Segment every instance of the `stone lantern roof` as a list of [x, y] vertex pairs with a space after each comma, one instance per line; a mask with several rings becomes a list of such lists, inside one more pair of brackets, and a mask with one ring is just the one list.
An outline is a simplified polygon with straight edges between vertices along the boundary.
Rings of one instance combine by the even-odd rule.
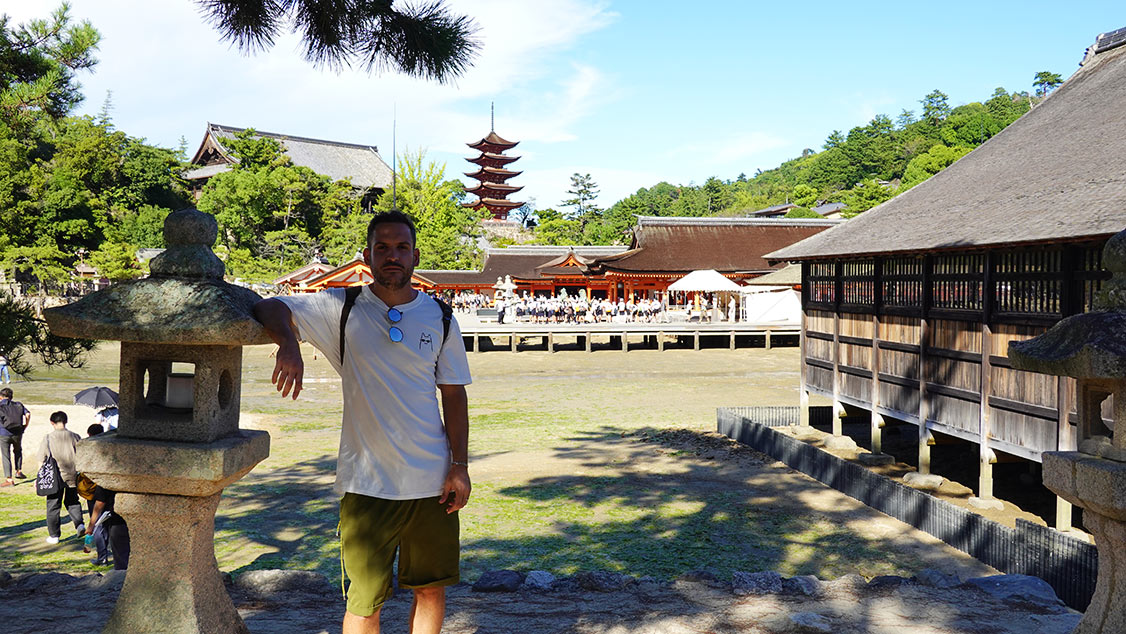
[[63, 336], [132, 342], [189, 345], [251, 345], [271, 342], [261, 326], [252, 316], [251, 307], [261, 298], [252, 291], [223, 281], [224, 265], [210, 248], [217, 236], [217, 224], [213, 216], [189, 208], [170, 213], [165, 222], [164, 236], [167, 249], [150, 261], [150, 277], [112, 285], [106, 289], [92, 293], [73, 303], [47, 310], [45, 316], [52, 333]]

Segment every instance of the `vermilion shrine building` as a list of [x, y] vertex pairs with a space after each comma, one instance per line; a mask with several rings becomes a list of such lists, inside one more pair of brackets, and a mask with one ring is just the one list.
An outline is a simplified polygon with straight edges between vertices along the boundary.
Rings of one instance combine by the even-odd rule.
[[[416, 288], [436, 293], [469, 291], [492, 295], [498, 280], [510, 278], [519, 293], [558, 295], [562, 289], [572, 296], [582, 290], [587, 296], [610, 299], [647, 298], [664, 293], [671, 283], [695, 270], [713, 269], [738, 282], [754, 278], [775, 270], [764, 258], [765, 254], [814, 235], [842, 221], [825, 219], [796, 219], [639, 217], [629, 246], [517, 246], [487, 250], [481, 270], [416, 270], [413, 281]], [[360, 259], [354, 261], [293, 286], [294, 292], [314, 292], [326, 288], [371, 283], [371, 273]]]

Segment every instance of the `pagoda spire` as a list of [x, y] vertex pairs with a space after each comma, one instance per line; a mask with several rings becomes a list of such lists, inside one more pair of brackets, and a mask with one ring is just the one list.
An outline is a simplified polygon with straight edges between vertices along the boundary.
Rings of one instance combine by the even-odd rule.
[[467, 176], [478, 181], [476, 186], [466, 187], [465, 191], [478, 197], [476, 201], [463, 204], [468, 208], [476, 209], [487, 208], [495, 221], [506, 221], [510, 211], [524, 205], [522, 201], [510, 201], [505, 197], [522, 189], [522, 187], [509, 185], [504, 182], [522, 173], [506, 169], [507, 165], [518, 160], [519, 156], [505, 156], [504, 152], [516, 146], [519, 142], [509, 142], [495, 133], [495, 104], [490, 102], [490, 133], [477, 142], [466, 144], [471, 148], [480, 152], [478, 156], [466, 160], [478, 167], [475, 171], [466, 173]]

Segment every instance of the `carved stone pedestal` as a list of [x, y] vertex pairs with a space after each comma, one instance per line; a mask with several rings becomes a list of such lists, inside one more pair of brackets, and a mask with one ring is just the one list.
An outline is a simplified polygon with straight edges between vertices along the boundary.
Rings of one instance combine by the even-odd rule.
[[1099, 562], [1097, 585], [1091, 601], [1076, 631], [1083, 634], [1105, 634], [1126, 632], [1126, 463], [1078, 452], [1053, 452], [1043, 454], [1044, 485], [1069, 502], [1084, 509], [1084, 526], [1091, 531], [1098, 546]]
[[242, 634], [248, 631], [228, 596], [214, 553], [214, 520], [222, 489], [247, 473], [269, 453], [269, 435], [263, 431], [242, 430], [212, 443], [167, 442], [123, 437], [114, 433], [93, 437], [78, 445], [78, 467], [100, 485], [117, 492], [114, 510], [128, 521], [131, 549], [129, 570], [111, 618], [103, 631], [108, 634]]
[[116, 506], [128, 519], [131, 544], [130, 567], [113, 613], [103, 632], [107, 634], [131, 634], [145, 632], [168, 634], [248, 633], [226, 590], [214, 555], [214, 518], [220, 495], [194, 497], [123, 493], [117, 495]]

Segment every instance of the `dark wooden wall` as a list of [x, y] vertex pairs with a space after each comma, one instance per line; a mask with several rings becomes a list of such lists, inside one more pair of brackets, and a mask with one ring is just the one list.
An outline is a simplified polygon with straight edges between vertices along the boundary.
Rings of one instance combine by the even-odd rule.
[[[1036, 461], [1042, 452], [1075, 448], [1073, 380], [1014, 370], [1006, 357], [1008, 343], [1037, 336], [1065, 316], [1090, 310], [1101, 281], [1109, 277], [1101, 267], [1102, 240], [1063, 246], [813, 262], [803, 262], [803, 381], [806, 389], [835, 398], [842, 402], [917, 424], [924, 418], [931, 429]], [[1112, 404], [1104, 402], [1104, 417], [1109, 418]]]

